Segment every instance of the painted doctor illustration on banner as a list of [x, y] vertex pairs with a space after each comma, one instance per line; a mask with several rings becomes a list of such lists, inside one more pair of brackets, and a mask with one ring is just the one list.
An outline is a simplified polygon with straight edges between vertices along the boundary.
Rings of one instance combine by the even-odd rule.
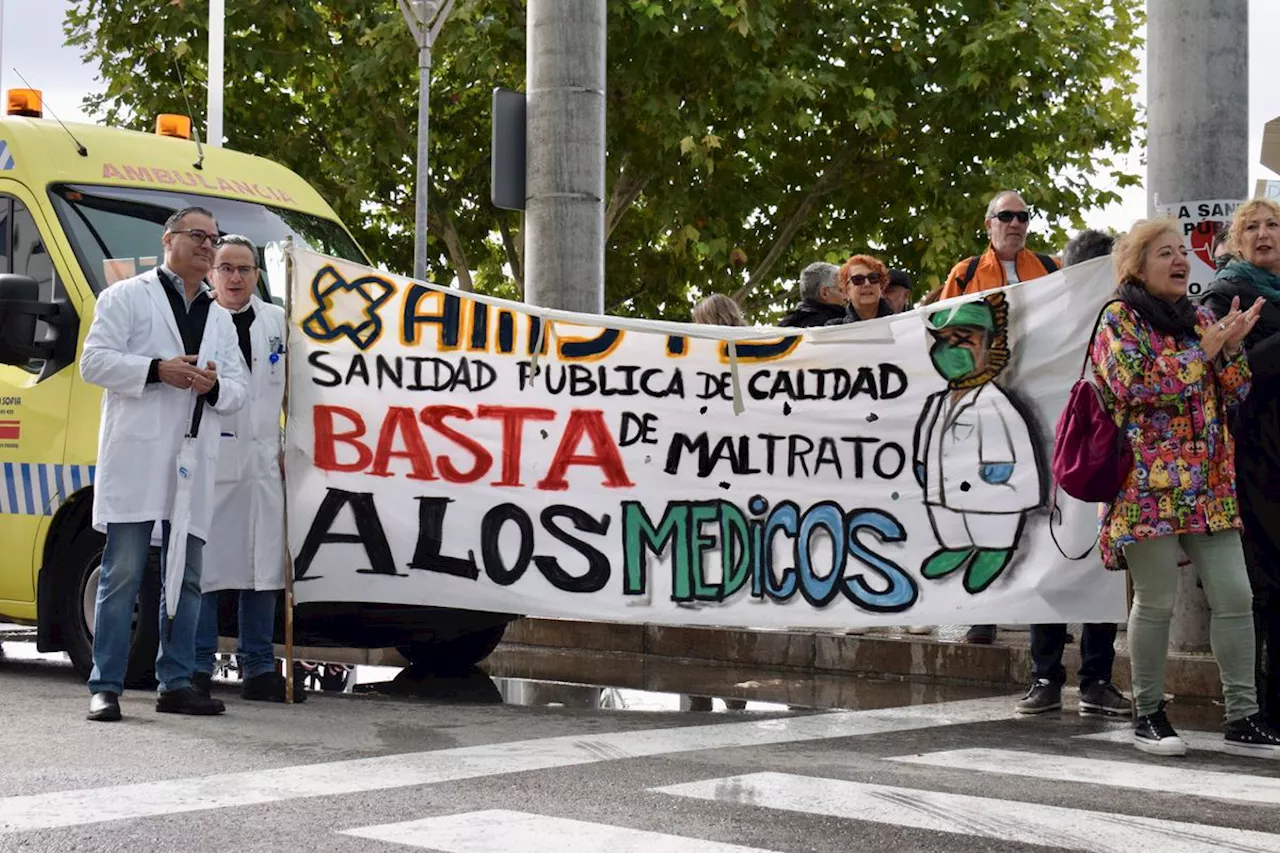
[[922, 577], [933, 580], [964, 568], [964, 590], [976, 594], [993, 584], [1015, 556], [1028, 512], [1045, 505], [1046, 475], [1026, 419], [1009, 394], [994, 381], [1009, 362], [1007, 301], [1001, 292], [984, 299], [937, 311], [925, 320], [934, 342], [929, 354], [937, 371], [947, 382], [947, 388], [930, 396], [916, 430], [913, 458], [935, 536], [942, 547], [921, 566]]

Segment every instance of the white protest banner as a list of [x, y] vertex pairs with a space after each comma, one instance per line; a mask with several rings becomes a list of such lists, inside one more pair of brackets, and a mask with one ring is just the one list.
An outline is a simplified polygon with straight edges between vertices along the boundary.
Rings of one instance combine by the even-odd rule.
[[1091, 262], [1034, 282], [885, 319], [826, 329], [732, 329], [549, 312], [427, 285], [295, 249], [292, 278], [288, 442], [289, 535], [298, 601], [398, 602], [535, 615], [676, 624], [796, 626], [1113, 621], [1125, 617], [1123, 576], [1104, 571], [1095, 553], [1073, 562], [1095, 542], [1096, 508], [1060, 496], [1060, 517], [1050, 530], [1049, 458], [1054, 424], [1078, 373], [1097, 313], [1113, 288], [1108, 261]]

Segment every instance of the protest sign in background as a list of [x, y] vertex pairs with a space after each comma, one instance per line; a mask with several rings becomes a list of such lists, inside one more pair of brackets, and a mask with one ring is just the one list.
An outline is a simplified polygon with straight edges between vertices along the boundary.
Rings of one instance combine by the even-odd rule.
[[396, 602], [587, 619], [743, 626], [837, 626], [1118, 620], [1124, 617], [1123, 577], [1104, 570], [1095, 554], [1074, 562], [1095, 541], [1096, 508], [1059, 495], [1061, 516], [1050, 531], [1049, 459], [1054, 424], [1080, 366], [1097, 313], [1113, 288], [1108, 261], [1093, 262], [1026, 284], [880, 320], [815, 330], [728, 329], [548, 312], [426, 285], [296, 249], [292, 265], [288, 451], [289, 536], [298, 601]]

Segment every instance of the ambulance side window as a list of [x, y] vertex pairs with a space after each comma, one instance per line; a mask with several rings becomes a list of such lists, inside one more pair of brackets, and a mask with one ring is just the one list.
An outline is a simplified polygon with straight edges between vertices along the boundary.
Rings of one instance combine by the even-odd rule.
[[[0, 252], [3, 256], [3, 271], [33, 278], [39, 285], [39, 300], [46, 302], [65, 297], [65, 292], [58, 278], [44, 240], [37, 228], [33, 216], [23, 203], [10, 197], [0, 196]], [[42, 320], [37, 327], [37, 341], [49, 341], [55, 332]], [[26, 366], [30, 372], [40, 373], [43, 363], [34, 360]]]
[[11, 250], [12, 238], [12, 200], [0, 195], [0, 273], [7, 274], [12, 272], [12, 254]]

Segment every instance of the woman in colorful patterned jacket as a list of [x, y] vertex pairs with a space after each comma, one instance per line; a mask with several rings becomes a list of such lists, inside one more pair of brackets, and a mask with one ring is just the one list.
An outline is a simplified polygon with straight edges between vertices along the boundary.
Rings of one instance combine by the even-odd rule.
[[1104, 311], [1091, 352], [1094, 372], [1110, 413], [1125, 430], [1134, 466], [1102, 523], [1100, 546], [1106, 567], [1129, 569], [1134, 595], [1129, 622], [1136, 748], [1155, 755], [1185, 755], [1186, 745], [1168, 722], [1162, 699], [1170, 622], [1178, 583], [1177, 550], [1179, 543], [1195, 563], [1211, 609], [1211, 643], [1220, 672], [1226, 708], [1225, 750], [1233, 754], [1280, 758], [1280, 738], [1259, 713], [1254, 678], [1254, 631], [1251, 593], [1242, 549], [1231, 439], [1224, 422], [1224, 409], [1238, 405], [1248, 393], [1252, 374], [1241, 344], [1256, 322], [1262, 306], [1257, 303], [1242, 313], [1237, 299], [1221, 320], [1190, 302], [1186, 296], [1189, 266], [1181, 237], [1172, 219], [1138, 222], [1114, 252], [1119, 283], [1116, 302]]

